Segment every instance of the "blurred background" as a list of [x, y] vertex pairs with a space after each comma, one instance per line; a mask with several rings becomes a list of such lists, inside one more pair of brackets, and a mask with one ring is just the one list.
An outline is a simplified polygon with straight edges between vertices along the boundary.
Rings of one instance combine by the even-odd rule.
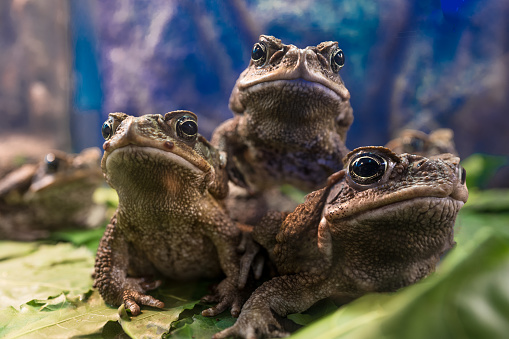
[[[494, 155], [507, 165], [509, 145], [509, 0], [438, 0], [416, 1], [394, 0], [320, 0], [275, 1], [261, 0], [190, 1], [136, 0], [1, 0], [0, 6], [0, 166], [38, 156], [51, 148], [77, 152], [86, 147], [102, 145], [100, 127], [109, 112], [121, 111], [130, 114], [164, 113], [176, 109], [188, 109], [198, 114], [201, 133], [208, 137], [219, 123], [233, 116], [228, 107], [228, 99], [236, 79], [249, 62], [251, 49], [260, 34], [270, 34], [282, 39], [284, 43], [303, 47], [329, 40], [338, 41], [346, 56], [346, 63], [340, 74], [350, 92], [355, 119], [347, 139], [348, 148], [364, 145], [383, 145], [402, 128], [415, 128], [426, 132], [441, 127], [454, 129], [456, 146], [462, 158], [477, 153]], [[486, 186], [509, 186], [509, 170], [504, 166]]]

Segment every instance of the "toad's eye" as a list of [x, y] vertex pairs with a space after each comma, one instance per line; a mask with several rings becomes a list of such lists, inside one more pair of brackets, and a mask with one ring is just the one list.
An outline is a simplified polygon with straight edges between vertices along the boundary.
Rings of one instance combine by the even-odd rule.
[[410, 142], [410, 146], [413, 152], [422, 152], [424, 149], [425, 142], [422, 139], [413, 137], [415, 138], [411, 138]]
[[59, 160], [55, 155], [54, 153], [48, 153], [45, 158], [46, 167], [47, 169], [47, 173], [55, 173], [58, 171], [59, 165]]
[[110, 117], [108, 120], [104, 122], [101, 129], [102, 135], [105, 140], [109, 140], [113, 135], [114, 134], [113, 121]]
[[331, 53], [331, 67], [333, 71], [337, 73], [344, 65], [345, 61], [345, 57], [343, 52], [341, 49], [337, 49]]
[[198, 126], [196, 121], [192, 118], [188, 116], [183, 116], [178, 120], [176, 125], [177, 135], [181, 138], [185, 140], [191, 140], [197, 137], [198, 130]]
[[267, 58], [267, 54], [265, 45], [261, 43], [256, 43], [253, 48], [251, 56], [252, 59], [256, 65], [260, 66], [264, 64]]
[[352, 180], [356, 183], [360, 185], [369, 185], [378, 181], [382, 178], [386, 171], [387, 167], [387, 163], [385, 159], [378, 155], [373, 153], [362, 153], [352, 160], [348, 168], [348, 173]]

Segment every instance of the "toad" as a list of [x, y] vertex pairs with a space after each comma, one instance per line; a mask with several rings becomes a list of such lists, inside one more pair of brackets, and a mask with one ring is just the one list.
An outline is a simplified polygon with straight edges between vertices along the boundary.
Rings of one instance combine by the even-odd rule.
[[408, 153], [428, 156], [446, 153], [457, 154], [457, 153], [454, 143], [454, 132], [450, 129], [444, 128], [434, 130], [428, 134], [419, 130], [405, 129], [400, 132], [397, 137], [388, 142], [385, 146], [386, 147], [397, 153]]
[[106, 207], [93, 202], [93, 192], [104, 182], [99, 164], [101, 153], [98, 148], [88, 148], [77, 154], [69, 154], [65, 152], [56, 150], [49, 153], [38, 164], [26, 164], [5, 175], [0, 181], [0, 239], [23, 240], [34, 240], [48, 237], [51, 231], [69, 228], [82, 228], [99, 226], [105, 218]]
[[155, 114], [136, 117], [120, 113], [111, 113], [101, 129], [106, 140], [103, 146], [105, 151], [101, 164], [106, 182], [118, 192], [119, 206], [100, 243], [96, 258], [94, 278], [94, 285], [108, 304], [123, 305], [134, 316], [141, 314], [140, 305], [164, 308], [164, 303], [145, 293], [161, 285], [161, 281], [152, 278], [163, 277], [178, 281], [220, 277], [223, 271], [226, 277], [218, 286], [214, 295], [206, 297], [206, 301], [219, 301], [216, 306], [203, 311], [204, 315], [213, 316], [230, 307], [232, 315], [237, 316], [241, 306], [239, 287], [239, 257], [236, 248], [240, 240], [240, 231], [224, 210], [221, 201], [227, 194], [226, 159], [198, 131], [197, 118], [194, 113], [187, 111], [174, 111], [163, 115]]
[[254, 230], [254, 238], [267, 249], [280, 274], [261, 285], [246, 302], [238, 319], [234, 326], [216, 334], [215, 339], [234, 335], [248, 338], [263, 337], [278, 337], [286, 334], [273, 315], [285, 316], [290, 313], [302, 312], [319, 300], [329, 297], [352, 299], [371, 292], [390, 292], [414, 283], [433, 272], [441, 255], [454, 246], [453, 229], [457, 213], [467, 200], [468, 192], [465, 183], [465, 172], [459, 164], [459, 158], [449, 154], [428, 157], [406, 154], [398, 155], [384, 147], [361, 147], [349, 153], [344, 169], [330, 176], [326, 187], [308, 195], [306, 201], [288, 215], [279, 212], [269, 213]]
[[261, 35], [258, 42], [253, 47], [250, 63], [237, 80], [230, 97], [229, 105], [235, 117], [226, 121], [214, 131], [212, 143], [228, 154], [228, 169], [231, 180], [237, 185], [247, 188], [251, 192], [259, 192], [284, 184], [289, 184], [308, 192], [323, 186], [328, 176], [342, 168], [341, 160], [348, 150], [345, 146], [346, 133], [354, 119], [349, 100], [350, 94], [338, 73], [345, 63], [345, 57], [337, 42], [323, 42], [318, 45], [300, 49], [293, 45], [286, 45], [273, 36]]

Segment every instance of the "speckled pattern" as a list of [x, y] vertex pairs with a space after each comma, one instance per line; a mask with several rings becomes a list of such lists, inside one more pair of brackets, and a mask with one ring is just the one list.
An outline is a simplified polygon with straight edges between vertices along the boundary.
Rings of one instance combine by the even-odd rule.
[[104, 144], [105, 152], [102, 161], [102, 167], [106, 180], [119, 194], [119, 207], [100, 243], [95, 264], [95, 285], [107, 303], [118, 305], [123, 302], [132, 315], [140, 314], [140, 305], [164, 307], [163, 303], [145, 294], [147, 290], [157, 287], [159, 283], [153, 277], [162, 277], [180, 281], [187, 281], [207, 277], [220, 277], [223, 271], [226, 277], [219, 285], [215, 295], [209, 296], [207, 300], [220, 302], [217, 306], [204, 311], [204, 315], [215, 315], [230, 307], [233, 315], [238, 315], [241, 305], [239, 290], [239, 257], [235, 248], [240, 240], [240, 230], [224, 211], [221, 200], [227, 195], [226, 159], [197, 133], [185, 138], [179, 132], [179, 125], [183, 118], [196, 122], [196, 115], [187, 111], [174, 111], [163, 116], [158, 114], [135, 117], [120, 113], [112, 113], [107, 123], [113, 134]]
[[230, 98], [230, 107], [234, 113], [234, 117], [220, 125], [213, 134], [212, 143], [228, 153], [228, 166], [230, 177], [236, 184], [247, 188], [253, 192], [261, 191], [287, 183], [305, 190], [317, 189], [325, 184], [327, 177], [342, 168], [341, 160], [347, 151], [344, 144], [348, 129], [353, 121], [352, 109], [349, 102], [350, 95], [338, 73], [331, 69], [331, 56], [339, 48], [337, 42], [323, 42], [318, 45], [300, 49], [293, 45], [285, 45], [276, 37], [261, 35], [258, 43], [263, 45], [266, 51], [264, 62], [252, 60], [246, 70], [239, 76]]
[[98, 148], [84, 149], [80, 154], [70, 154], [60, 151], [53, 151], [37, 164], [27, 164], [5, 175], [0, 181], [0, 239], [25, 240], [33, 240], [47, 237], [50, 231], [61, 229], [83, 228], [99, 226], [105, 219], [105, 207], [94, 203], [92, 197], [96, 189], [104, 182], [99, 165], [99, 161], [101, 154]]
[[[287, 216], [275, 213], [268, 214], [254, 231], [253, 237], [267, 249], [276, 265], [280, 275], [260, 286], [245, 304], [235, 326], [216, 334], [215, 338], [224, 338], [231, 335], [249, 338], [282, 336], [286, 334], [274, 317], [272, 312], [281, 316], [305, 310], [319, 300], [328, 297], [339, 297], [346, 300], [355, 298], [369, 292], [390, 292], [413, 283], [433, 272], [441, 255], [454, 246], [453, 228], [457, 213], [468, 198], [464, 172], [459, 163], [459, 158], [450, 154], [428, 157], [406, 154], [398, 155], [384, 147], [364, 147], [352, 151], [345, 160], [345, 169], [330, 176], [325, 188], [309, 194], [305, 202]], [[385, 170], [370, 183], [362, 183], [352, 175], [354, 160], [361, 156], [371, 157], [373, 154], [386, 162]]]

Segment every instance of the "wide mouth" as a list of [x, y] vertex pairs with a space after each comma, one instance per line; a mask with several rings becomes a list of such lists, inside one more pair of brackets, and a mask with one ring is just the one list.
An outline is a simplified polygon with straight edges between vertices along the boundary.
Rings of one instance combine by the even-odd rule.
[[105, 155], [102, 161], [102, 167], [105, 174], [113, 165], [120, 166], [128, 166], [130, 157], [135, 166], [146, 165], [149, 167], [151, 162], [163, 162], [175, 164], [190, 171], [198, 174], [202, 174], [210, 169], [210, 167], [204, 159], [199, 159], [203, 161], [191, 162], [187, 156], [185, 159], [181, 153], [185, 152], [176, 147], [170, 151], [148, 146], [127, 145], [123, 147], [115, 149], [108, 154], [105, 153]]
[[298, 97], [302, 96], [303, 92], [318, 94], [320, 98], [326, 96], [338, 101], [343, 101], [342, 97], [335, 91], [329, 87], [321, 83], [311, 81], [303, 79], [292, 79], [290, 80], [272, 80], [264, 82], [260, 82], [251, 86], [245, 88], [245, 92], [252, 93], [266, 90], [273, 94], [274, 90], [278, 93], [285, 92], [290, 95], [293, 94]]
[[38, 180], [34, 181], [30, 187], [30, 192], [39, 192], [47, 190], [53, 188], [58, 188], [75, 184], [99, 185], [103, 178], [102, 174], [98, 166], [95, 168], [81, 169], [77, 169], [68, 173], [63, 173], [47, 174], [42, 178]]
[[327, 219], [338, 220], [361, 220], [380, 220], [389, 218], [393, 218], [395, 222], [401, 222], [405, 220], [420, 220], [424, 218], [431, 220], [437, 217], [438, 210], [450, 216], [455, 215], [464, 204], [463, 201], [455, 199], [450, 196], [443, 197], [431, 196], [423, 196], [401, 200], [383, 204], [370, 208], [353, 210], [340, 216], [331, 214], [326, 216]]
[[243, 79], [239, 81], [238, 86], [240, 90], [247, 91], [248, 89], [251, 91], [255, 91], [264, 87], [264, 86], [283, 87], [289, 85], [297, 85], [297, 84], [303, 88], [311, 88], [325, 92], [325, 93], [330, 92], [335, 97], [339, 97], [340, 100], [347, 100], [351, 97], [349, 91], [343, 86], [328, 79], [321, 75], [307, 71], [303, 72], [291, 72], [284, 74], [271, 74], [263, 75], [253, 80], [249, 80], [247, 81]]

